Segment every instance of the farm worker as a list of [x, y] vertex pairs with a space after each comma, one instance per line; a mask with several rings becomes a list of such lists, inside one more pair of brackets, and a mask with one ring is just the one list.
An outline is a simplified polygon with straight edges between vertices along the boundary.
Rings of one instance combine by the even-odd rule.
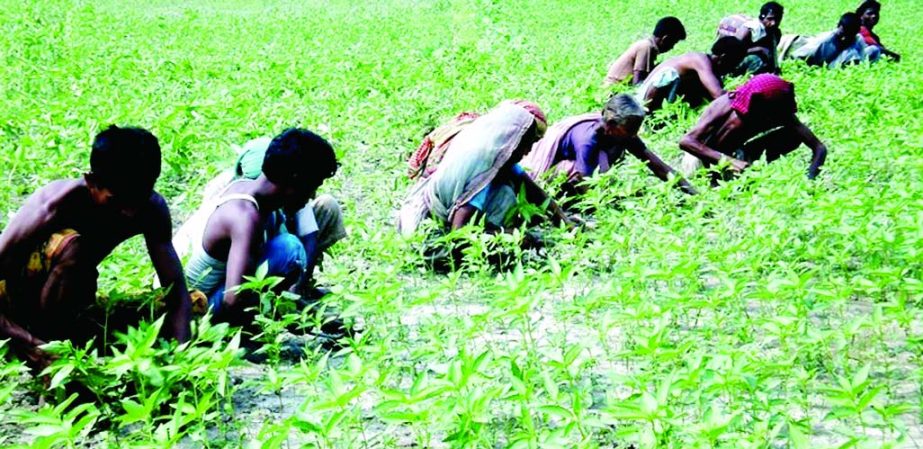
[[166, 298], [167, 314], [162, 331], [167, 336], [182, 341], [188, 340], [190, 301], [181, 264], [170, 241], [171, 220], [166, 201], [153, 187], [161, 171], [161, 153], [157, 138], [145, 129], [112, 125], [95, 136], [90, 155], [90, 170], [79, 179], [55, 180], [32, 194], [0, 235], [0, 339], [9, 339], [12, 349], [34, 369], [40, 372], [52, 359], [38, 347], [51, 340], [91, 338], [78, 334], [79, 322], [95, 306], [98, 274], [96, 266], [122, 242], [136, 235], [143, 235], [150, 258], [162, 284], [170, 287]]
[[[584, 194], [586, 189], [580, 182], [597, 172], [604, 173], [623, 160], [626, 152], [647, 163], [648, 168], [662, 180], [666, 180], [674, 170], [653, 153], [637, 135], [645, 116], [644, 109], [633, 95], [619, 94], [611, 97], [601, 111], [569, 117], [551, 126], [545, 136], [534, 145], [532, 150], [523, 160], [522, 165], [532, 177], [563, 175], [567, 177], [562, 194]], [[691, 194], [696, 192], [684, 179], [679, 184], [684, 191]]]
[[[473, 121], [452, 138], [443, 158], [430, 176], [421, 179], [411, 190], [399, 212], [398, 228], [401, 235], [409, 236], [416, 232], [427, 218], [433, 218], [444, 230], [456, 230], [476, 222], [483, 216], [487, 230], [493, 232], [506, 226], [508, 213], [517, 203], [517, 193], [522, 186], [530, 203], [543, 204], [548, 198], [544, 191], [528, 177], [518, 163], [531, 148], [533, 143], [543, 134], [547, 126], [545, 116], [537, 105], [522, 101], [506, 101]], [[566, 220], [558, 207], [552, 201], [551, 208], [557, 220]]]
[[665, 53], [673, 49], [679, 41], [686, 39], [686, 32], [679, 18], [669, 16], [660, 19], [655, 26], [652, 36], [638, 41], [633, 44], [610, 65], [603, 85], [608, 86], [630, 80], [632, 85], [637, 85], [644, 81], [651, 72], [655, 66], [657, 56], [661, 53]]
[[761, 74], [754, 77], [734, 91], [724, 94], [709, 105], [695, 126], [680, 141], [680, 148], [686, 152], [682, 164], [684, 174], [689, 175], [704, 164], [706, 167], [727, 159], [733, 172], [739, 173], [764, 154], [769, 163], [795, 150], [803, 143], [812, 150], [813, 156], [807, 174], [810, 179], [815, 178], [827, 155], [827, 147], [797, 118], [794, 86], [774, 74]]
[[717, 37], [730, 36], [738, 38], [748, 46], [747, 54], [741, 62], [730, 74], [734, 76], [741, 76], [746, 74], [773, 73], [779, 73], [776, 50], [781, 38], [780, 26], [784, 12], [783, 6], [773, 1], [764, 4], [760, 9], [759, 18], [755, 19], [742, 15], [734, 15], [723, 18], [720, 22], [717, 32]]
[[724, 94], [721, 78], [739, 65], [746, 53], [746, 45], [738, 39], [733, 37], [722, 37], [713, 44], [710, 54], [691, 52], [669, 59], [656, 67], [650, 75], [638, 88], [638, 95], [650, 112], [660, 109], [664, 101], [673, 102], [681, 96], [692, 106], [698, 106], [705, 99], [712, 100]]
[[809, 38], [788, 35], [784, 36], [780, 45], [780, 53], [784, 58], [804, 60], [808, 65], [835, 68], [864, 61], [875, 62], [881, 57], [881, 48], [876, 46], [868, 46], [859, 34], [860, 26], [859, 15], [849, 12], [840, 17], [837, 28], [833, 31]]
[[253, 141], [245, 148], [235, 168], [237, 178], [212, 197], [207, 199], [191, 219], [196, 225], [182, 226], [192, 237], [192, 251], [187, 265], [186, 276], [191, 287], [203, 293], [216, 319], [244, 325], [253, 318], [244, 311], [258, 300], [252, 292], [238, 292], [236, 287], [244, 283], [244, 276], [253, 276], [260, 264], [267, 264], [267, 275], [282, 277], [283, 281], [274, 288], [278, 291], [290, 289], [304, 290], [320, 254], [345, 235], [339, 206], [330, 196], [321, 196], [311, 201], [324, 181], [334, 175], [338, 166], [333, 148], [326, 140], [308, 130], [291, 128], [270, 140], [264, 139]]
[[885, 48], [882, 44], [878, 35], [872, 31], [879, 21], [880, 17], [881, 4], [875, 0], [865, 0], [856, 11], [861, 23], [859, 33], [866, 45], [870, 47], [877, 47], [883, 55], [891, 57], [896, 61], [900, 61], [900, 55]]

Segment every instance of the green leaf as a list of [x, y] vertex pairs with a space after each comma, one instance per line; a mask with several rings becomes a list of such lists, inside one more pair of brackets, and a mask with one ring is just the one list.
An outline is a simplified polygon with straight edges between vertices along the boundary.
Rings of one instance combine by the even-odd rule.
[[643, 392], [640, 402], [640, 411], [646, 416], [651, 418], [656, 416], [658, 411], [659, 405], [657, 400], [654, 396], [647, 392]]
[[865, 388], [865, 384], [867, 380], [871, 366], [870, 364], [866, 364], [857, 372], [856, 372], [852, 381], [852, 389], [854, 394], [858, 393], [861, 389]]
[[567, 420], [573, 419], [573, 414], [568, 410], [560, 406], [556, 405], [546, 405], [537, 407], [539, 411], [548, 415], [555, 416]]
[[791, 423], [789, 425], [789, 441], [792, 445], [792, 449], [810, 449], [812, 448], [810, 440], [806, 434], [802, 430], [799, 426]]
[[69, 364], [61, 367], [53, 376], [49, 384], [49, 389], [53, 390], [57, 388], [62, 385], [73, 371], [75, 367]]

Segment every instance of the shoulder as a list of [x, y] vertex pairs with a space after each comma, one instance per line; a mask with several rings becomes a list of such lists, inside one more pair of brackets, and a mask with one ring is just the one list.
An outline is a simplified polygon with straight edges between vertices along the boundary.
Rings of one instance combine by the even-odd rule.
[[733, 112], [734, 112], [731, 106], [731, 101], [727, 92], [717, 98], [708, 105], [702, 115], [700, 120], [707, 125], [716, 124], [728, 120]]
[[698, 67], [711, 67], [711, 62], [708, 54], [699, 52], [694, 52], [692, 53], [688, 53], [689, 59], [687, 60], [689, 64]]
[[215, 214], [228, 230], [231, 235], [251, 235], [260, 229], [261, 216], [255, 205], [248, 201], [230, 201], [223, 204], [216, 209]]
[[575, 148], [578, 147], [592, 147], [595, 143], [595, 136], [597, 125], [596, 121], [585, 120], [587, 121], [579, 121], [568, 129], [566, 137], [571, 141]]
[[630, 48], [636, 51], [641, 52], [649, 52], [655, 49], [653, 42], [650, 38], [644, 38], [633, 43]]
[[169, 219], [170, 213], [168, 204], [165, 198], [158, 192], [153, 191], [147, 203], [144, 207], [146, 213], [141, 215], [141, 219], [151, 223], [158, 222], [165, 218]]
[[713, 107], [717, 109], [726, 109], [730, 110], [732, 101], [731, 102], [731, 97], [735, 91], [730, 91], [720, 96], [714, 100], [710, 103], [709, 108]]
[[646, 144], [643, 141], [639, 136], [635, 136], [626, 140], [623, 145], [627, 149], [634, 151], [638, 151], [643, 150], [647, 148]]
[[671, 62], [670, 66], [681, 72], [689, 70], [699, 70], [710, 65], [708, 55], [704, 53], [696, 52], [689, 52], [671, 59], [667, 62]]
[[724, 117], [734, 112], [732, 106], [731, 93], [725, 93], [711, 102], [706, 109], [706, 112], [710, 112], [719, 117]]
[[51, 182], [33, 193], [30, 200], [36, 202], [44, 207], [49, 211], [53, 211], [72, 206], [76, 206], [81, 204], [89, 199], [89, 193], [84, 183], [80, 180], [57, 180]]

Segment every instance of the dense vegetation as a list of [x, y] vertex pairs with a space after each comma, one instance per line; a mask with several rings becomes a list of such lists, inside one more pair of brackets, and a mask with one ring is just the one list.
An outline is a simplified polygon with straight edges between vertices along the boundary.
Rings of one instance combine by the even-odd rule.
[[[87, 168], [90, 137], [109, 122], [149, 127], [161, 140], [166, 160], [158, 189], [168, 198], [177, 223], [197, 206], [203, 184], [233, 161], [232, 145], [297, 124], [329, 136], [344, 164], [337, 177], [322, 188], [344, 203], [350, 236], [326, 262], [321, 281], [336, 290], [328, 303], [363, 330], [341, 350], [329, 353], [306, 338], [303, 362], [285, 362], [287, 321], [318, 319], [285, 314], [284, 300], [265, 311], [266, 363], [254, 365], [236, 358], [239, 338], [234, 330], [198, 323], [194, 340], [180, 350], [156, 339], [158, 322], [110, 338], [111, 355], [55, 344], [62, 357], [47, 376], [55, 391], [39, 406], [36, 381], [12, 357], [0, 361], [0, 445], [186, 447], [629, 447], [920, 447], [923, 412], [923, 181], [919, 4], [910, 0], [886, 1], [878, 34], [904, 56], [902, 62], [827, 72], [787, 62], [783, 74], [796, 85], [800, 116], [831, 149], [824, 173], [813, 183], [803, 176], [809, 153], [805, 148], [770, 166], [759, 164], [739, 179], [711, 190], [698, 178], [703, 195], [685, 199], [632, 160], [596, 181], [583, 204], [597, 208], [590, 227], [577, 231], [543, 228], [549, 247], [500, 272], [487, 263], [482, 250], [516, 247], [514, 239], [474, 239], [465, 270], [443, 276], [423, 268], [414, 246], [395, 235], [391, 215], [409, 186], [403, 161], [427, 131], [461, 110], [485, 110], [506, 98], [534, 99], [553, 120], [598, 108], [609, 93], [600, 87], [608, 63], [664, 15], [680, 16], [691, 34], [672, 54], [707, 48], [719, 18], [731, 12], [755, 13], [761, 2], [703, 1], [589, 2], [453, 0], [357, 2], [155, 1], [142, 2], [58, 0], [0, 3], [0, 93], [0, 164], [4, 169], [2, 225], [32, 190], [52, 179], [78, 176]], [[101, 270], [102, 301], [149, 304], [151, 270], [138, 240], [119, 248]], [[856, 6], [853, 1], [788, 0], [782, 30], [808, 34], [831, 29], [840, 13]], [[674, 164], [681, 155], [676, 143], [698, 113], [676, 105], [651, 119], [664, 127], [643, 136], [655, 152]], [[63, 386], [79, 379], [96, 400], [80, 406]]]

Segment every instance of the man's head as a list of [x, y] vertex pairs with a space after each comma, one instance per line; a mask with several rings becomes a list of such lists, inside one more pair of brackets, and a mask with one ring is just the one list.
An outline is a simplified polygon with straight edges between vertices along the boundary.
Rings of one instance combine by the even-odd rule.
[[784, 10], [782, 5], [774, 1], [771, 1], [764, 4], [761, 8], [759, 18], [761, 22], [767, 31], [771, 31], [779, 28], [780, 25], [783, 18]]
[[90, 161], [90, 171], [84, 176], [94, 201], [99, 205], [113, 208], [125, 215], [131, 216], [151, 198], [155, 183], [161, 172], [161, 152], [157, 138], [145, 129], [133, 127], [121, 128], [115, 125], [111, 125], [95, 136], [92, 146]]
[[334, 175], [337, 169], [336, 155], [331, 145], [324, 139], [308, 130], [290, 127], [278, 135], [270, 142], [263, 161], [262, 172], [268, 180], [279, 187], [282, 194], [283, 208], [290, 212], [298, 211], [315, 195], [317, 190], [324, 181]]
[[838, 23], [837, 29], [835, 33], [835, 39], [839, 47], [846, 47], [854, 42], [860, 28], [859, 16], [851, 11], [842, 15]]
[[673, 49], [678, 42], [686, 39], [686, 32], [684, 27], [680, 20], [675, 17], [669, 16], [660, 19], [656, 25], [653, 34], [658, 50], [663, 53], [667, 52]]
[[602, 112], [602, 131], [605, 136], [619, 139], [636, 137], [645, 117], [645, 110], [634, 96], [627, 94], [618, 94], [611, 97], [607, 102]]
[[856, 13], [859, 17], [861, 25], [862, 25], [871, 30], [878, 23], [880, 16], [881, 4], [875, 0], [866, 0], [861, 3], [861, 5], [857, 8]]
[[711, 55], [713, 59], [716, 71], [718, 75], [726, 74], [738, 66], [746, 54], [747, 49], [745, 43], [733, 36], [725, 36], [718, 39], [713, 45], [711, 49]]

